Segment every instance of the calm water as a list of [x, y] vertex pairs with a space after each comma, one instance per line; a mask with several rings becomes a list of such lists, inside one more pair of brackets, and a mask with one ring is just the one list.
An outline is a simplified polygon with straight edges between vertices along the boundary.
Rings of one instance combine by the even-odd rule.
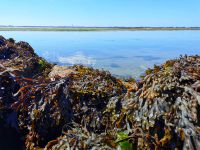
[[0, 34], [7, 38], [11, 37], [16, 39], [18, 41], [28, 41], [38, 54], [43, 57], [52, 62], [56, 62], [63, 65], [83, 64], [97, 68], [107, 70], [116, 75], [130, 76], [137, 77], [144, 72], [145, 69], [151, 67], [155, 64], [160, 64], [164, 62], [168, 59], [177, 58], [182, 54], [193, 55], [200, 54], [200, 31], [115, 31], [111, 32], [0, 32]]

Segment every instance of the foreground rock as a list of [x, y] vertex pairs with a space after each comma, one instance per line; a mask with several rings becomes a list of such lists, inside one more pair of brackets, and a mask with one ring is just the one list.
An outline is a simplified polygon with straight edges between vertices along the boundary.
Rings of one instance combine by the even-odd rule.
[[16, 111], [13, 110], [11, 106], [14, 102], [18, 101], [17, 97], [13, 96], [13, 94], [17, 92], [19, 90], [19, 86], [13, 73], [1, 65], [0, 66], [0, 149], [22, 149], [24, 146], [23, 141], [22, 141], [18, 126], [17, 118], [17, 114]]
[[140, 133], [142, 136], [137, 138], [137, 146], [141, 148], [160, 149], [200, 149], [199, 134], [200, 130], [200, 122], [199, 118], [200, 114], [200, 89], [199, 91], [200, 83], [200, 56], [188, 57], [186, 56], [176, 60], [167, 61], [167, 62], [161, 66], [155, 66], [153, 70], [148, 70], [146, 75], [139, 84], [139, 89], [133, 94], [131, 98], [125, 98], [123, 102], [123, 108], [131, 122], [137, 127], [141, 129]]
[[109, 101], [111, 97], [122, 95], [125, 91], [122, 84], [116, 79], [106, 72], [102, 72], [80, 66], [76, 66], [77, 74], [72, 74], [65, 78], [61, 78], [54, 81], [39, 83], [35, 81], [18, 91], [17, 95], [19, 95], [19, 101], [15, 105], [18, 112], [18, 118], [21, 130], [27, 134], [26, 140], [26, 144], [27, 148], [31, 148], [34, 146], [39, 147], [43, 147], [51, 140], [61, 135], [63, 130], [67, 124], [69, 125], [73, 122], [83, 125], [90, 131], [98, 133], [104, 131], [106, 126], [106, 120], [109, 116], [104, 116], [104, 112]]
[[[36, 55], [33, 50], [28, 44], [23, 42], [15, 43], [13, 39], [6, 40], [1, 36], [0, 42], [0, 126], [3, 134], [0, 135], [0, 148], [7, 149], [39, 149], [43, 148], [48, 149], [114, 149], [118, 148], [125, 149], [154, 149], [158, 150], [163, 149], [200, 149], [199, 142], [200, 123], [199, 119], [200, 115], [200, 56], [185, 57], [175, 60], [171, 60], [160, 66], [156, 66], [152, 69], [147, 70], [145, 75], [138, 83], [133, 80], [125, 81], [117, 79], [108, 72], [93, 69], [82, 66], [62, 67], [52, 65]], [[12, 142], [14, 147], [10, 148], [6, 141]]]
[[[155, 66], [154, 69], [147, 70], [145, 75], [141, 81], [133, 85], [134, 88], [119, 102], [122, 106], [118, 114], [113, 110], [109, 113], [113, 113], [109, 117], [109, 123], [114, 128], [106, 130], [100, 134], [96, 134], [93, 132], [89, 132], [83, 127], [79, 126], [64, 132], [64, 136], [52, 141], [47, 144], [46, 148], [51, 149], [61, 148], [96, 149], [115, 149], [119, 146], [123, 149], [154, 149], [158, 150], [163, 149], [200, 149], [199, 135], [200, 129], [200, 123], [199, 119], [200, 113], [200, 67], [200, 56], [196, 56], [192, 57], [183, 57], [177, 60], [168, 61], [161, 66]], [[111, 99], [110, 102], [115, 109], [116, 105], [115, 106]], [[79, 133], [77, 132], [77, 128], [80, 128]], [[107, 110], [109, 108], [107, 104]]]

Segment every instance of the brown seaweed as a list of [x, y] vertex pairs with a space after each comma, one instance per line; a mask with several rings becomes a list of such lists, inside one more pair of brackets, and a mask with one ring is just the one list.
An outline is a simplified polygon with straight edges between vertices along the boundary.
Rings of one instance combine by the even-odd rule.
[[[1, 133], [0, 148], [9, 149], [9, 145], [3, 147], [3, 143], [10, 140], [13, 145], [20, 143], [21, 149], [107, 149], [153, 149], [157, 150], [180, 149], [200, 149], [199, 135], [200, 129], [200, 56], [183, 56], [178, 59], [170, 60], [159, 66], [147, 70], [145, 75], [138, 81], [132, 79], [128, 80], [119, 79], [112, 76], [109, 72], [78, 65], [67, 67], [54, 66], [42, 58], [35, 54], [33, 49], [27, 42], [20, 42], [16, 43], [13, 39], [6, 39], [0, 36], [0, 127]], [[3, 137], [8, 137], [3, 140]]]

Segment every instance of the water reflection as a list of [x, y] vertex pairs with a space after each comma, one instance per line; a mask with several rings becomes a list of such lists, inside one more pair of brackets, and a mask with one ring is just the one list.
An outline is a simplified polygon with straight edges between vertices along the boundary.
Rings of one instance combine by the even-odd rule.
[[152, 61], [162, 59], [162, 57], [148, 56], [134, 56], [137, 58], [141, 58], [146, 61]]
[[63, 56], [58, 57], [58, 61], [60, 64], [71, 65], [80, 64], [90, 66], [94, 66], [96, 61], [94, 58], [90, 57], [88, 57], [82, 54], [83, 53], [78, 53], [76, 54], [71, 56], [61, 57]]

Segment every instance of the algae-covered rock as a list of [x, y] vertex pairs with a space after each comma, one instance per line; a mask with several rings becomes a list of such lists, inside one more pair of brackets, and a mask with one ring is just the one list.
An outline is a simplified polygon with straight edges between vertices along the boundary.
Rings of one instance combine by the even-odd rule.
[[0, 38], [0, 64], [2, 64], [6, 67], [8, 67], [19, 70], [21, 74], [22, 75], [26, 77], [33, 77], [43, 75], [41, 74], [47, 75], [51, 69], [53, 65], [52, 65], [42, 58], [37, 55], [29, 44], [25, 42], [21, 42], [15, 43], [15, 41], [11, 39], [6, 40], [5, 38], [1, 37]]
[[71, 124], [73, 122], [83, 125], [90, 131], [97, 132], [104, 132], [105, 128], [109, 122], [107, 121], [109, 114], [105, 115], [104, 112], [109, 101], [111, 97], [121, 95], [126, 92], [122, 84], [108, 73], [95, 70], [81, 66], [75, 66], [76, 70], [78, 73], [69, 75], [68, 77], [61, 78], [54, 81], [50, 81], [42, 83], [37, 83], [37, 80], [34, 81], [26, 87], [18, 91], [19, 101], [15, 105], [18, 111], [18, 118], [21, 130], [27, 133], [26, 142], [27, 148], [38, 147], [42, 147], [50, 141], [61, 135], [63, 127], [67, 124]]
[[[81, 66], [74, 66], [75, 70], [79, 73], [73, 74], [71, 74], [70, 79], [69, 91], [72, 97], [72, 101], [71, 102], [73, 107], [74, 117], [75, 121], [79, 123], [83, 124], [88, 127], [89, 130], [97, 132], [102, 132], [106, 127], [108, 123], [105, 119], [107, 120], [109, 118], [106, 118], [112, 114], [105, 114], [104, 111], [106, 111], [106, 107], [110, 101], [110, 98], [123, 96], [125, 94], [126, 90], [124, 86], [121, 82], [121, 81], [113, 77], [110, 73], [89, 68]], [[118, 102], [120, 98], [116, 98]], [[120, 106], [117, 108], [120, 109]]]
[[[185, 56], [178, 59], [168, 61], [162, 65], [147, 70], [145, 75], [137, 82], [132, 79], [128, 80], [124, 80], [114, 77], [108, 72], [86, 67], [79, 65], [69, 67], [53, 65], [36, 55], [32, 47], [27, 42], [20, 42], [16, 43], [14, 39], [6, 39], [0, 36], [0, 142], [0, 149], [73, 149], [148, 149], [155, 150], [196, 149], [200, 149], [199, 135], [200, 131], [200, 56]], [[13, 144], [8, 145], [8, 141]]]
[[113, 141], [115, 140], [112, 135], [110, 135], [106, 133], [96, 134], [92, 132], [90, 132], [85, 128], [82, 126], [74, 124], [73, 127], [73, 128], [66, 130], [68, 131], [63, 131], [63, 136], [51, 141], [46, 145], [45, 149], [53, 150], [56, 149], [85, 149], [102, 150], [106, 149], [107, 150], [113, 150], [117, 148], [117, 144]]
[[[199, 128], [200, 124], [199, 119], [200, 112], [199, 110], [200, 106], [199, 99], [200, 94], [198, 88], [200, 77], [200, 56], [189, 57], [185, 56], [173, 61], [168, 61], [161, 66], [155, 66], [155, 68], [149, 71], [139, 84], [139, 89], [133, 94], [132, 98], [124, 99], [122, 107], [127, 111], [126, 113], [132, 120], [137, 121], [134, 123], [141, 127], [145, 134], [150, 134], [154, 142], [148, 142], [148, 139], [146, 139], [147, 147], [154, 149], [176, 149], [174, 148], [182, 149], [183, 147], [187, 147], [190, 149], [200, 149], [199, 134]], [[132, 109], [132, 105], [135, 105], [134, 109]]]
[[14, 74], [15, 73], [8, 69], [7, 69], [3, 66], [0, 63], [0, 149], [8, 150], [11, 149], [23, 149], [24, 145], [19, 131], [17, 117], [17, 113], [12, 108], [12, 104], [19, 100], [13, 94], [17, 92], [19, 88], [19, 85]]
[[68, 79], [64, 80], [60, 80], [55, 82], [48, 83], [34, 84], [26, 89], [23, 89], [23, 91], [20, 91], [19, 102], [17, 105], [19, 126], [22, 131], [26, 134], [26, 147], [31, 149], [34, 145], [36, 147], [41, 146], [39, 147], [44, 147], [46, 143], [61, 135], [62, 127], [73, 119], [72, 107], [69, 98], [70, 100], [68, 89], [68, 84], [67, 86]]
[[4, 46], [5, 44], [6, 39], [2, 36], [0, 36], [0, 46]]

